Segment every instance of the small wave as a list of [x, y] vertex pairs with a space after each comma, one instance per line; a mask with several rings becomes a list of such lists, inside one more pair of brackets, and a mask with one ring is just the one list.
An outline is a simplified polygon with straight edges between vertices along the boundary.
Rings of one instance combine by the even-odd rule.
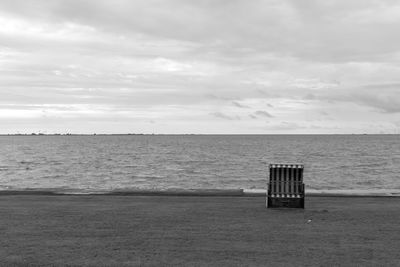
[[34, 164], [34, 162], [32, 161], [20, 161], [19, 164]]

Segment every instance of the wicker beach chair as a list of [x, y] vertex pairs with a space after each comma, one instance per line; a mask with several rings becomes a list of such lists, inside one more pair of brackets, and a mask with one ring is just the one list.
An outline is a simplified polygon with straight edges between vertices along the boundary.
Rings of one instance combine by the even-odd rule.
[[303, 176], [304, 166], [296, 164], [270, 164], [269, 169], [270, 174], [268, 186], [267, 201], [267, 207], [270, 208], [282, 207], [299, 208], [304, 208], [304, 200], [305, 192], [303, 180]]

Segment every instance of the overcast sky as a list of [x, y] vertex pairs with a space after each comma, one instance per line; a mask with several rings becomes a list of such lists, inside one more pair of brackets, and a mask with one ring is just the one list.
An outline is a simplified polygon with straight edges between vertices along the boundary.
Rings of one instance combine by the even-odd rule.
[[400, 1], [364, 0], [273, 1], [245, 0], [126, 0], [50, 0], [0, 0], [0, 133], [28, 133], [33, 132], [56, 133], [245, 133], [269, 134], [287, 133], [400, 133]]

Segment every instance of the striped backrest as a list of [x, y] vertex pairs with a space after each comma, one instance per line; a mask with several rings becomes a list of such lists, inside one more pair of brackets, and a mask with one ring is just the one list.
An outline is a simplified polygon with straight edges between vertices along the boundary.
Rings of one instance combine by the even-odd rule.
[[300, 197], [304, 196], [304, 191], [303, 176], [304, 166], [297, 164], [270, 164], [269, 168], [270, 170], [270, 178], [268, 190], [268, 195], [272, 197]]

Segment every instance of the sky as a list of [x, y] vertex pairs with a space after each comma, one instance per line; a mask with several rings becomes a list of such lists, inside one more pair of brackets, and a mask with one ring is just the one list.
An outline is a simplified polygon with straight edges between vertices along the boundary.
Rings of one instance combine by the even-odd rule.
[[388, 0], [301, 0], [57, 0], [0, 0], [0, 133], [71, 133], [246, 134], [311, 134], [400, 133], [400, 2]]

